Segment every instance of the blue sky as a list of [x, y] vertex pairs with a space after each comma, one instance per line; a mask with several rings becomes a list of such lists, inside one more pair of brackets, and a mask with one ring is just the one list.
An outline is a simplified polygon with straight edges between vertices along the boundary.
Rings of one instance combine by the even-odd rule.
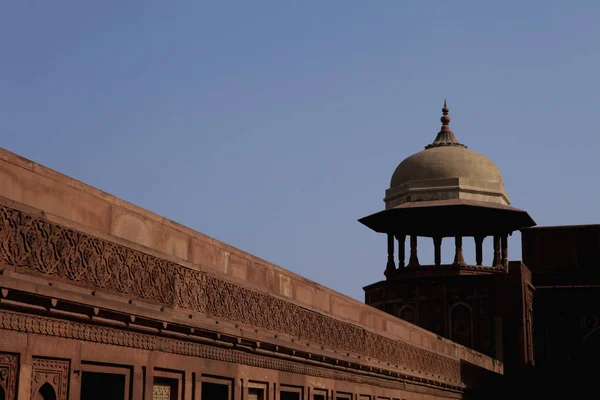
[[[539, 225], [600, 223], [598, 174], [600, 66], [600, 3], [591, 1], [419, 2], [397, 1], [133, 1], [3, 1], [0, 10], [0, 146], [275, 263], [362, 301], [362, 286], [382, 279], [386, 261], [386, 239], [358, 223], [357, 219], [383, 208], [383, 195], [396, 164], [435, 139], [443, 99], [447, 96], [455, 134], [467, 146], [490, 157], [501, 168], [513, 206], [528, 210]], [[433, 260], [430, 240], [419, 242], [422, 264]], [[511, 259], [521, 259], [518, 233], [511, 240]], [[452, 244], [444, 246], [444, 261], [452, 258]]]

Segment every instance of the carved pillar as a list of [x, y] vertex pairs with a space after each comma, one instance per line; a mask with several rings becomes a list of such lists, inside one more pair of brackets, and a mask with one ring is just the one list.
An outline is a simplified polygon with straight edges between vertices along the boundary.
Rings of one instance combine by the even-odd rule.
[[408, 266], [411, 267], [419, 266], [419, 262], [417, 252], [417, 236], [415, 235], [411, 235], [410, 238], [410, 255], [409, 262]]
[[389, 233], [387, 235], [387, 246], [388, 258], [385, 273], [386, 276], [391, 273], [395, 272], [394, 253], [394, 238], [393, 234]]
[[461, 265], [465, 265], [465, 262], [463, 257], [462, 246], [462, 236], [456, 236], [455, 239], [455, 253], [454, 264]]
[[478, 266], [482, 266], [483, 260], [483, 250], [482, 250], [484, 238], [483, 236], [477, 236], [473, 239], [475, 240], [476, 260], [476, 265]]
[[396, 237], [398, 242], [398, 267], [399, 269], [405, 267], [405, 247], [406, 235], [400, 235]]
[[436, 266], [442, 265], [441, 264], [441, 250], [442, 238], [440, 237], [435, 237], [437, 238], [433, 238], [434, 246], [434, 262]]
[[508, 235], [504, 234], [506, 235], [502, 235], [501, 241], [502, 253], [502, 258], [501, 262], [503, 266], [507, 271], [508, 269]]
[[501, 239], [499, 235], [494, 235], [493, 242], [494, 251], [493, 260], [492, 266], [496, 267], [500, 267], [502, 266], [501, 261], [501, 256], [500, 245]]

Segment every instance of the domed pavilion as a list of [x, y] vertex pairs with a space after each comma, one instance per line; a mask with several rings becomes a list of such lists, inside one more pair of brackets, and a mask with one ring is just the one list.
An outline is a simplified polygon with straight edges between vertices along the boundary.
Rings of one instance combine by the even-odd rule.
[[476, 265], [482, 266], [482, 244], [485, 237], [494, 236], [494, 253], [491, 267], [506, 268], [507, 258], [507, 236], [517, 230], [536, 225], [531, 217], [524, 211], [511, 207], [500, 171], [492, 160], [460, 143], [450, 127], [449, 108], [444, 100], [442, 126], [434, 141], [423, 150], [408, 157], [399, 164], [392, 176], [389, 189], [385, 193], [385, 210], [360, 219], [361, 223], [379, 233], [386, 233], [388, 237], [388, 261], [385, 275], [391, 277], [397, 271], [394, 260], [394, 237], [399, 243], [398, 269], [405, 267], [405, 238], [410, 236], [410, 255], [407, 267], [419, 266], [417, 254], [417, 236], [433, 238], [435, 252], [435, 266], [441, 266], [441, 244], [443, 238], [454, 237], [456, 246], [454, 266], [466, 266], [462, 254], [462, 237], [473, 237], [476, 245]]

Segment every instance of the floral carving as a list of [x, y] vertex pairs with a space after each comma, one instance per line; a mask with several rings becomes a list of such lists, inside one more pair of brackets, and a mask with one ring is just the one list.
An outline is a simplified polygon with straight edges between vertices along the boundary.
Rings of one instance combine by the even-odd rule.
[[3, 391], [7, 400], [17, 400], [17, 374], [19, 363], [19, 358], [17, 354], [0, 353], [0, 387]]
[[[62, 278], [73, 282], [104, 289], [113, 290], [123, 294], [167, 304], [173, 304], [173, 293], [175, 289], [175, 271], [184, 269], [179, 265], [106, 241], [83, 234], [40, 219], [35, 219], [16, 210], [0, 206], [0, 262], [14, 266], [24, 273], [39, 273]], [[186, 303], [196, 306], [195, 311], [202, 311], [201, 292], [197, 292], [195, 300]]]
[[205, 291], [206, 285], [206, 275], [198, 271], [185, 268], [177, 268], [175, 271], [175, 279], [177, 290], [175, 293], [175, 304], [181, 307], [194, 310], [198, 312], [204, 313], [206, 308], [206, 295]]
[[[154, 351], [161, 351], [175, 354], [221, 361], [311, 376], [350, 382], [378, 387], [400, 390], [406, 389], [406, 381], [401, 378], [378, 378], [322, 367], [253, 354], [233, 349], [225, 349], [193, 342], [122, 330], [38, 316], [26, 315], [10, 311], [0, 310], [0, 329], [20, 331], [29, 333], [50, 335], [73, 339]], [[68, 382], [69, 362], [65, 360], [44, 359], [36, 358], [34, 362], [33, 378], [37, 383], [37, 391], [50, 377], [52, 386], [66, 391]], [[456, 389], [463, 388], [459, 373], [452, 376], [444, 376], [443, 382]], [[0, 364], [4, 355], [0, 354]]]

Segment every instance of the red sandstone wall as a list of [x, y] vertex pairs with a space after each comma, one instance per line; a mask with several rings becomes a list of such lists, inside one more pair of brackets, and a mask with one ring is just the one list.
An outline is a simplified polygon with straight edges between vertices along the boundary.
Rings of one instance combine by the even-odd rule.
[[[522, 230], [522, 244], [523, 262], [535, 273], [562, 270], [575, 267], [582, 267], [592, 269], [597, 269], [600, 258], [600, 225], [582, 225], [578, 226], [538, 227]], [[545, 249], [552, 249], [552, 251], [545, 251]]]
[[457, 359], [497, 372], [502, 372], [502, 363], [449, 341], [327, 288], [261, 259], [103, 192], [0, 148], [0, 195], [9, 199], [43, 211], [48, 220], [94, 235], [107, 238], [125, 245], [143, 246], [147, 252], [199, 270], [210, 271], [244, 286], [273, 295], [342, 320], [357, 324], [366, 329]]

